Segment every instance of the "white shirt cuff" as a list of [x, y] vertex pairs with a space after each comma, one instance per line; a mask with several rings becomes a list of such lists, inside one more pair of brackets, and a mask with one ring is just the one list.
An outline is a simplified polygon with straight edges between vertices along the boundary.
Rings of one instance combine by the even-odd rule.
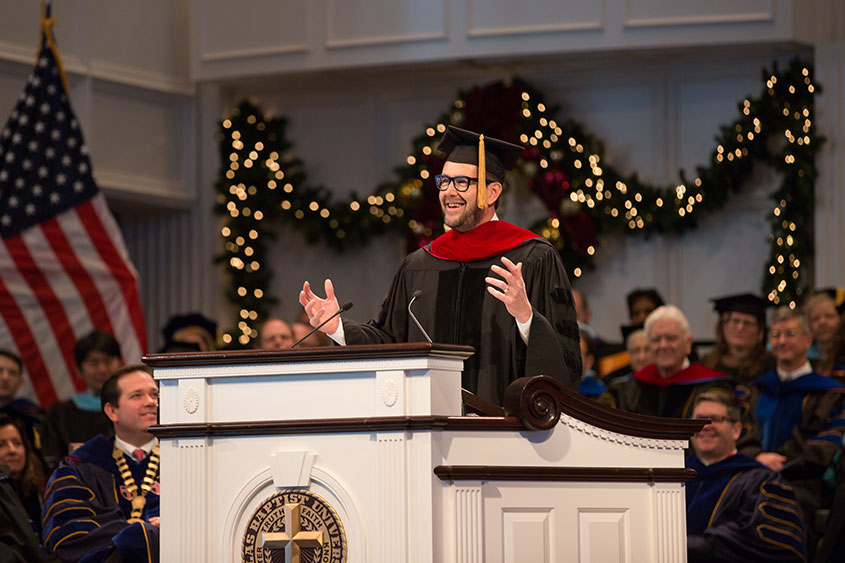
[[343, 326], [342, 320], [340, 320], [338, 328], [334, 333], [328, 335], [330, 339], [331, 339], [338, 344], [342, 346], [346, 346], [345, 334]]
[[526, 322], [522, 323], [515, 319], [516, 321], [517, 327], [521, 337], [526, 346], [528, 345], [529, 336], [531, 323], [533, 319], [533, 310], [532, 314]]

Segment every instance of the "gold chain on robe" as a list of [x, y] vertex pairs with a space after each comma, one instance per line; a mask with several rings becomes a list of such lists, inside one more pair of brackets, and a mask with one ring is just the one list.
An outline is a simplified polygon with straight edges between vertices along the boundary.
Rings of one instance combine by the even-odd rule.
[[131, 513], [128, 522], [132, 523], [137, 522], [143, 522], [141, 515], [146, 503], [146, 495], [150, 491], [159, 467], [159, 446], [157, 443], [152, 449], [145, 475], [138, 495], [138, 488], [133, 476], [124, 457], [123, 451], [115, 444], [113, 451], [113, 456], [127, 491], [131, 497]]

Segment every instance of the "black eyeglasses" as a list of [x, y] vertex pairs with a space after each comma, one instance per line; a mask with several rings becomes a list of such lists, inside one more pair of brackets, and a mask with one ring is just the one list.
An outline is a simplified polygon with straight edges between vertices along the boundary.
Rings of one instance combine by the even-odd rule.
[[452, 183], [457, 191], [462, 192], [466, 192], [472, 182], [477, 182], [479, 178], [474, 178], [463, 176], [452, 177], [445, 175], [437, 175], [434, 177], [436, 186], [440, 191], [444, 191], [448, 189], [450, 183]]
[[737, 422], [729, 417], [721, 415], [700, 415], [692, 418], [696, 420], [710, 419], [712, 423], [722, 423], [728, 421], [733, 422]]

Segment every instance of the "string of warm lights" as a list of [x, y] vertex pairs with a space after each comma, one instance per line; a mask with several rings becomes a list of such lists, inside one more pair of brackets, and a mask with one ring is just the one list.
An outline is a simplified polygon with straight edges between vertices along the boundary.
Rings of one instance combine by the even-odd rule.
[[795, 60], [785, 72], [763, 70], [765, 86], [761, 94], [738, 103], [739, 116], [732, 124], [722, 126], [708, 166], [698, 167], [692, 181], [681, 173], [679, 182], [667, 188], [642, 184], [636, 174], [623, 174], [604, 161], [602, 143], [573, 120], [557, 121], [557, 108], [548, 106], [540, 93], [521, 80], [496, 83], [461, 93], [451, 108], [413, 140], [413, 149], [396, 171], [396, 179], [378, 186], [371, 195], [334, 203], [324, 188], [308, 186], [301, 162], [290, 156], [291, 145], [285, 138], [285, 119], [265, 116], [255, 104], [243, 101], [222, 123], [218, 137], [222, 162], [217, 211], [224, 223], [221, 232], [225, 251], [217, 260], [223, 263], [232, 284], [226, 294], [238, 308], [237, 326], [222, 335], [228, 346], [249, 346], [275, 300], [266, 294], [273, 274], [266, 260], [268, 225], [281, 222], [303, 231], [309, 243], [322, 242], [339, 250], [363, 244], [372, 236], [391, 231], [407, 235], [409, 252], [442, 233], [441, 212], [433, 179], [444, 163], [434, 150], [448, 124], [484, 131], [491, 136], [519, 141], [527, 147], [513, 177], [525, 183], [546, 205], [549, 216], [530, 227], [555, 245], [572, 275], [579, 278], [594, 263], [600, 234], [619, 230], [630, 234], [681, 233], [695, 227], [701, 213], [723, 209], [732, 193], [740, 191], [750, 178], [754, 161], [774, 167], [782, 181], [772, 195], [775, 206], [771, 217], [770, 254], [764, 278], [764, 292], [773, 303], [796, 307], [805, 285], [802, 275], [812, 258], [811, 218], [814, 204], [815, 154], [822, 143], [813, 126], [813, 96], [820, 88], [811, 81], [811, 68]]

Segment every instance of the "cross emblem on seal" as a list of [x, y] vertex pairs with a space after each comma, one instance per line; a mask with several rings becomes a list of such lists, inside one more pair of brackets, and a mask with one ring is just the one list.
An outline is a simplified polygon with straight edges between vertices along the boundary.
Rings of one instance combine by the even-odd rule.
[[266, 550], [285, 550], [285, 563], [301, 563], [301, 549], [306, 548], [321, 548], [324, 542], [324, 535], [322, 531], [301, 531], [301, 507], [299, 503], [288, 503], [284, 505], [285, 527], [285, 532], [262, 532], [261, 537], [261, 547]]

